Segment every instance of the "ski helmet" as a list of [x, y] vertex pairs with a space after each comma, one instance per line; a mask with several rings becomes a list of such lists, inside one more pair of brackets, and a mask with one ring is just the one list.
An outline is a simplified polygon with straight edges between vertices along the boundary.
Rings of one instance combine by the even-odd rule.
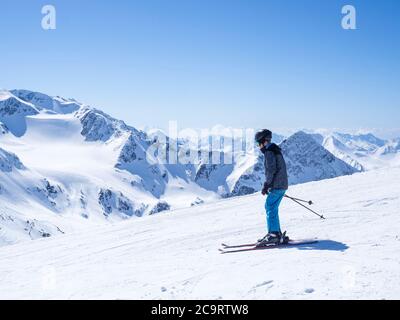
[[272, 138], [272, 132], [270, 130], [264, 129], [259, 131], [258, 131], [255, 136], [255, 141], [259, 144], [263, 143], [267, 140], [271, 140]]

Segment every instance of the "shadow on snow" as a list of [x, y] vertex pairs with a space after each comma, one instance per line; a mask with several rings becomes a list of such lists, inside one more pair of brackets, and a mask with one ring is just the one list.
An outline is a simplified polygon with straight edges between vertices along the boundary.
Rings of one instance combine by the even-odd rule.
[[[295, 247], [300, 250], [323, 250], [338, 251], [342, 251], [342, 252], [348, 249], [350, 247], [349, 246], [341, 242], [330, 240], [318, 240], [318, 242], [310, 244], [306, 244], [298, 245]], [[281, 247], [281, 249], [286, 248], [293, 248], [293, 246], [290, 246], [286, 247]]]

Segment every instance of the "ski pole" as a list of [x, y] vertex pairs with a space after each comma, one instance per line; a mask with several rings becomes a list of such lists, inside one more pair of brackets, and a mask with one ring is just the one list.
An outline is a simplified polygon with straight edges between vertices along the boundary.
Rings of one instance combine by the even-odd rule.
[[321, 215], [312, 210], [299, 202], [293, 198], [289, 197], [287, 198], [289, 198], [295, 202], [308, 210], [312, 212], [321, 218], [321, 219], [325, 219], [326, 218], [322, 216], [324, 215]]
[[304, 200], [297, 198], [292, 197], [287, 195], [284, 196], [290, 199], [299, 201], [307, 203], [310, 205], [314, 204], [313, 203], [310, 199], [310, 201]]

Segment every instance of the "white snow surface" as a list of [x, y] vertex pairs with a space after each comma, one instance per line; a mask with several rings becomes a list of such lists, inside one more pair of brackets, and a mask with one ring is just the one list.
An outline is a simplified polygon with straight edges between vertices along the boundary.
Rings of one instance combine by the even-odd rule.
[[319, 244], [221, 255], [218, 250], [222, 242], [231, 244], [252, 242], [265, 234], [264, 198], [260, 194], [226, 199], [189, 208], [170, 211], [162, 215], [150, 216], [92, 228], [84, 232], [69, 233], [55, 237], [25, 242], [0, 248], [0, 299], [400, 299], [400, 185], [400, 167], [390, 167], [316, 182], [291, 186], [287, 194], [315, 201], [314, 209], [324, 214], [327, 219], [323, 221], [286, 198], [282, 203], [280, 216], [282, 228], [294, 239], [319, 237]]
[[328, 130], [316, 130], [311, 134], [315, 140], [336, 157], [347, 163], [359, 171], [362, 170], [371, 170], [387, 166], [396, 166], [400, 160], [399, 154], [400, 148], [399, 143], [400, 139], [383, 140], [370, 133], [365, 133], [351, 134], [347, 133], [331, 132]]
[[[246, 141], [246, 153], [233, 146], [243, 145], [239, 139], [229, 140], [229, 133], [235, 129], [218, 126], [212, 128], [209, 138], [217, 139], [220, 134], [224, 143], [212, 143], [212, 152], [205, 145], [199, 163], [165, 164], [160, 157], [167, 148], [179, 152], [180, 157], [186, 155], [184, 146], [190, 146], [190, 141], [182, 137], [171, 139], [158, 129], [145, 133], [132, 127], [100, 110], [70, 99], [61, 98], [27, 90], [1, 90], [0, 98], [0, 246], [71, 232], [85, 232], [93, 226], [156, 214], [215, 201], [220, 198], [245, 195], [259, 191], [265, 179], [263, 157], [259, 151], [251, 152], [254, 141]], [[336, 133], [324, 149], [324, 136], [318, 133], [308, 134], [297, 132], [281, 143], [288, 167], [290, 183], [295, 184], [335, 177], [361, 170], [361, 165], [353, 158], [356, 154], [376, 163], [378, 167], [386, 163], [383, 158], [390, 159], [390, 163], [400, 165], [399, 139], [384, 141], [370, 134], [354, 135]], [[232, 147], [235, 161], [224, 164], [208, 163], [208, 158], [232, 158]], [[148, 158], [152, 144], [160, 146], [160, 153]], [[278, 143], [284, 136], [274, 135], [274, 142]], [[193, 152], [197, 154], [199, 145], [193, 143]]]

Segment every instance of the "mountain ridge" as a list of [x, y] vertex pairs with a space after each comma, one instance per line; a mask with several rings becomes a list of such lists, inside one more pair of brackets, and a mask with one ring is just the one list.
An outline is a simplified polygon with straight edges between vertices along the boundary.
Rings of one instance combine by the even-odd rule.
[[[50, 223], [58, 225], [60, 230], [82, 229], [82, 225], [117, 221], [154, 214], [179, 208], [194, 206], [223, 198], [244, 195], [256, 192], [261, 189], [264, 177], [263, 156], [246, 145], [246, 150], [235, 152], [232, 163], [215, 163], [209, 159], [224, 159], [230, 153], [221, 146], [207, 151], [194, 148], [184, 140], [174, 140], [159, 131], [147, 132], [136, 129], [98, 109], [71, 99], [50, 96], [26, 90], [12, 90], [0, 93], [0, 123], [4, 131], [0, 138], [0, 161], [8, 168], [7, 162], [15, 155], [26, 169], [24, 175], [11, 171], [1, 171], [3, 192], [0, 197], [3, 201], [1, 209], [5, 212], [19, 212], [20, 217], [24, 217], [24, 208], [17, 203], [28, 203], [32, 208], [32, 214], [45, 219], [51, 214]], [[298, 132], [280, 143], [288, 163], [289, 178], [291, 185], [313, 180], [319, 180], [362, 171], [343, 162], [315, 141], [314, 137], [303, 132]], [[178, 159], [185, 159], [188, 152], [197, 155], [199, 161], [173, 164], [165, 161], [170, 159], [164, 154], [175, 155]], [[26, 237], [26, 229], [3, 240], [8, 243]], [[63, 216], [74, 221], [74, 227], [70, 227]], [[6, 197], [17, 192], [19, 197]], [[18, 114], [17, 118], [9, 121], [14, 114]], [[42, 233], [52, 236], [51, 230]]]

